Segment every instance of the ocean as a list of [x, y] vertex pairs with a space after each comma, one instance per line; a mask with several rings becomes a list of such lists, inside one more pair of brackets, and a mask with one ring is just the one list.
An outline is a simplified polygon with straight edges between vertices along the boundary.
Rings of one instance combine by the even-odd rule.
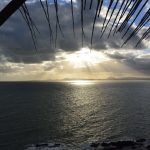
[[43, 143], [61, 143], [77, 149], [93, 141], [111, 141], [131, 139], [146, 138], [146, 139], [150, 138], [150, 81], [146, 80], [135, 81], [119, 80], [110, 81], [104, 80], [99, 81], [80, 81], [72, 82], [74, 81], [66, 82], [0, 82], [0, 150], [27, 150], [32, 144]]

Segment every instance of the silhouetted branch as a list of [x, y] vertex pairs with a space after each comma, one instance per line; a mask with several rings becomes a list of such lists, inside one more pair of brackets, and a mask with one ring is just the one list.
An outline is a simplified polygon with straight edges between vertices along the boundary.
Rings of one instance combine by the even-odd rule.
[[93, 0], [90, 1], [90, 5], [89, 9], [91, 9], [92, 8]]
[[73, 31], [73, 32], [75, 38], [75, 33], [74, 20], [74, 16], [73, 5], [73, 1], [71, 0], [71, 9], [72, 19]]
[[132, 22], [130, 24], [125, 32], [122, 37], [123, 39], [125, 35], [126, 35], [130, 28], [137, 18], [145, 6], [147, 4], [148, 0], [146, 0], [145, 3], [144, 3], [139, 11]]
[[145, 33], [143, 35], [136, 45], [136, 47], [140, 44], [145, 37], [150, 33], [150, 26]]
[[0, 26], [12, 15], [15, 11], [19, 9], [19, 7], [27, 0], [12, 0], [0, 13]]
[[115, 10], [119, 1], [120, 0], [117, 0], [111, 14], [109, 19], [103, 31], [101, 36], [103, 36], [104, 33], [110, 21]]
[[[122, 36], [123, 39], [129, 32], [132, 27], [132, 26], [139, 16], [141, 16], [140, 21], [136, 27], [126, 39], [123, 44], [122, 46], [125, 44], [143, 28], [150, 20], [150, 7], [146, 14], [143, 10], [146, 6], [149, 1], [150, 0], [109, 0], [109, 4], [107, 5], [107, 9], [102, 26], [101, 33], [102, 31], [101, 37], [102, 37], [110, 24], [115, 11], [116, 9], [116, 13], [110, 29], [108, 35], [108, 39], [110, 36], [113, 29], [113, 35], [118, 32], [122, 33], [125, 28], [125, 31]], [[27, 0], [11, 0], [7, 6], [0, 12], [0, 25], [1, 25], [17, 10], [19, 10], [28, 27], [30, 31], [34, 46], [35, 46], [36, 49], [36, 32], [40, 33], [29, 12], [27, 5], [24, 2]], [[48, 24], [49, 30], [50, 39], [50, 43], [52, 43], [53, 39], [53, 32], [51, 23], [50, 19], [49, 8], [48, 0], [42, 1], [44, 0], [40, 0], [40, 3]], [[94, 32], [96, 20], [100, 15], [102, 7], [106, 5], [104, 0], [96, 0], [97, 4], [95, 10], [96, 10], [93, 22], [92, 29], [91, 37], [90, 37], [91, 46], [92, 48]], [[58, 36], [58, 29], [59, 29], [62, 36], [64, 37], [63, 31], [60, 24], [58, 12], [58, 8], [59, 2], [58, 0], [54, 0], [54, 5], [56, 13], [56, 24], [55, 29], [56, 27], [55, 44], [55, 48]], [[84, 10], [86, 9], [87, 5], [87, 0], [81, 0], [81, 18], [82, 42], [82, 47], [83, 45], [83, 39], [85, 38], [84, 27]], [[72, 23], [74, 38], [75, 36], [75, 30], [74, 11], [73, 0], [69, 0], [71, 1], [71, 9]], [[139, 41], [138, 43], [140, 43], [143, 39], [143, 38], [147, 39], [150, 35], [149, 34], [149, 30], [144, 33], [142, 37]], [[90, 5], [89, 8], [90, 9], [95, 6], [94, 0], [89, 0]], [[141, 17], [142, 10], [145, 14]], [[21, 9], [18, 8], [21, 7]], [[44, 4], [45, 1], [45, 6]]]
[[58, 14], [58, 4], [57, 0], [54, 0], [55, 7], [56, 13], [56, 18], [58, 25], [59, 28], [61, 33], [62, 37], [64, 37], [64, 35], [60, 25]]
[[93, 23], [92, 31], [91, 40], [91, 46], [92, 48], [93, 39], [94, 29], [97, 16], [98, 10], [100, 3], [101, 0], [98, 0], [97, 5], [96, 11]]
[[145, 14], [135, 29], [125, 41], [122, 45], [122, 46], [126, 44], [134, 35], [138, 32], [145, 23], [147, 23], [148, 20], [149, 22], [149, 18], [150, 14], [149, 16], [150, 12], [150, 8]]
[[86, 0], [84, 0], [84, 11], [86, 8]]
[[[105, 25], [106, 20], [110, 9], [112, 5], [114, 0], [110, 0], [110, 1], [106, 14], [106, 16], [105, 16], [102, 28], [102, 30], [101, 30], [102, 32]], [[102, 35], [101, 36], [102, 38]]]
[[139, 0], [134, 7], [131, 8], [127, 16], [126, 17], [118, 30], [119, 32], [123, 30], [126, 26], [128, 22], [135, 12], [139, 6], [142, 1], [143, 0]]
[[[29, 17], [26, 9], [24, 5], [21, 6], [23, 11], [23, 13], [20, 8], [20, 12], [21, 14], [25, 20], [30, 31], [31, 37], [35, 48], [37, 51], [36, 42], [36, 37], [33, 27], [33, 25]], [[23, 14], [24, 11], [24, 16]]]
[[83, 24], [83, 0], [81, 0], [81, 23], [82, 35], [82, 48], [83, 46], [83, 39], [85, 35], [84, 33]]
[[42, 0], [40, 0], [40, 3], [44, 13], [47, 21], [48, 23], [49, 29], [50, 43], [51, 45], [51, 40], [53, 40], [53, 32], [52, 31], [50, 19], [48, 5], [47, 0], [46, 1], [46, 10], [43, 4]]
[[104, 0], [101, 0], [100, 3], [98, 15], [99, 18], [101, 11], [103, 3]]

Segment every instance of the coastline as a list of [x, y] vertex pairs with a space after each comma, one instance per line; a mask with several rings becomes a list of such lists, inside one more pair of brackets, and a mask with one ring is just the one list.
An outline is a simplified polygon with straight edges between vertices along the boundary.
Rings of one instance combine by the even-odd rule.
[[83, 145], [79, 148], [66, 145], [68, 144], [56, 143], [44, 143], [34, 144], [29, 146], [24, 150], [75, 150], [79, 149], [80, 150], [134, 150], [150, 150], [150, 139], [139, 139], [135, 140], [125, 140], [105, 142], [99, 143], [101, 142], [94, 142], [84, 145]]

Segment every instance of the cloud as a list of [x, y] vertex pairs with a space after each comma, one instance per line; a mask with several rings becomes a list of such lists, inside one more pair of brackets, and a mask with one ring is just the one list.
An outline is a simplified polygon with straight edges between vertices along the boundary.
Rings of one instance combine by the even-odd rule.
[[119, 51], [115, 50], [109, 51], [105, 51], [105, 54], [110, 58], [116, 60], [129, 66], [135, 69], [148, 75], [150, 75], [150, 50], [148, 49], [143, 51], [139, 50], [134, 51], [132, 50], [123, 50]]
[[0, 66], [0, 70], [1, 80], [39, 80], [72, 79], [105, 79], [110, 77], [114, 78], [129, 77], [149, 77], [150, 73], [149, 65], [149, 50], [142, 54], [140, 50], [138, 50], [136, 55], [132, 49], [131, 52], [124, 51], [119, 51], [119, 54], [116, 50], [110, 49], [112, 50], [98, 51], [91, 51], [87, 48], [82, 49], [82, 50], [74, 52], [58, 51], [55, 55], [55, 60], [51, 61], [45, 61], [38, 63], [23, 63], [8, 62], [5, 57], [1, 55], [0, 60], [2, 62]]
[[[103, 7], [100, 17], [96, 21], [94, 34], [93, 41], [92, 51], [95, 51], [97, 56], [99, 56], [100, 52], [105, 54], [109, 58], [110, 62], [97, 63], [96, 66], [91, 65], [87, 64], [88, 60], [83, 65], [84, 67], [76, 69], [70, 64], [66, 61], [66, 57], [70, 57], [71, 55], [75, 55], [82, 49], [80, 7], [80, 5], [74, 1], [75, 5], [74, 9], [75, 27], [75, 38], [73, 35], [70, 0], [62, 1], [58, 11], [59, 15], [60, 23], [64, 33], [65, 37], [63, 38], [58, 28], [58, 36], [56, 48], [55, 46], [50, 44], [48, 24], [47, 24], [44, 13], [40, 5], [39, 1], [35, 0], [28, 0], [27, 5], [32, 17], [40, 32], [40, 34], [37, 33], [37, 45], [38, 51], [35, 50], [33, 44], [31, 36], [28, 28], [18, 10], [0, 29], [0, 73], [7, 75], [10, 79], [12, 75], [14, 79], [24, 79], [24, 77], [32, 79], [39, 79], [41, 75], [44, 79], [51, 78], [53, 79], [58, 78], [64, 78], [64, 76], [70, 77], [74, 73], [78, 76], [86, 76], [86, 75], [90, 78], [97, 76], [97, 78], [103, 74], [111, 73], [124, 74], [128, 71], [132, 73], [132, 69], [136, 70], [146, 75], [150, 75], [150, 53], [149, 49], [144, 50], [150, 46], [149, 41], [144, 40], [139, 46], [136, 51], [135, 45], [139, 38], [148, 27], [144, 27], [142, 31], [137, 35], [129, 41], [125, 47], [121, 48], [120, 47], [125, 39], [121, 39], [121, 34], [119, 33], [107, 39], [107, 36], [112, 23], [114, 16], [111, 22], [106, 33], [102, 39], [100, 39], [102, 25], [106, 11], [106, 7]], [[94, 0], [93, 8], [89, 11], [89, 1], [87, 1], [87, 7], [84, 13], [84, 28], [85, 36], [84, 43], [83, 47], [87, 48], [87, 49], [91, 47], [90, 43], [93, 23], [95, 11], [96, 4]], [[56, 17], [54, 5], [50, 1], [49, 9], [50, 19], [53, 31], [53, 37], [55, 40], [55, 35]], [[5, 0], [6, 3], [0, 2], [0, 8], [8, 3], [8, 0]], [[22, 78], [18, 75], [22, 73]], [[129, 31], [132, 32], [134, 28]], [[97, 58], [101, 59], [100, 57]]]
[[[61, 49], [65, 51], [73, 51], [80, 50], [82, 46], [81, 39], [81, 25], [80, 10], [80, 6], [74, 7], [75, 27], [75, 31], [76, 35], [74, 39], [72, 28], [72, 24], [71, 11], [70, 4], [68, 3], [59, 6], [59, 12], [58, 10], [60, 22], [65, 37], [63, 39], [58, 28], [58, 37], [56, 50], [50, 43], [49, 40], [49, 34], [48, 25], [46, 21], [45, 16], [40, 5], [40, 3], [32, 0], [29, 0], [30, 4], [27, 5], [32, 17], [40, 31], [40, 35], [37, 34], [37, 42], [38, 52], [35, 52], [31, 37], [29, 30], [18, 10], [1, 28], [0, 31], [1, 32], [0, 37], [0, 47], [1, 51], [7, 58], [9, 60], [13, 62], [36, 63], [40, 63], [40, 62], [49, 60], [53, 60], [55, 55], [55, 51], [57, 51], [57, 49]], [[97, 24], [95, 28], [94, 36], [93, 41], [93, 49], [98, 50], [102, 50], [112, 48], [120, 49], [120, 46], [123, 42], [119, 33], [115, 37], [111, 36], [108, 40], [106, 36], [100, 39], [101, 32], [101, 25], [103, 21], [103, 16], [97, 19]], [[84, 12], [84, 29], [85, 33], [84, 46], [90, 46], [90, 39], [92, 30], [93, 20], [95, 13], [96, 2], [93, 5], [92, 11], [87, 8]], [[49, 12], [52, 26], [53, 30], [53, 36], [55, 39], [55, 32], [56, 18], [55, 9], [53, 4], [49, 5]], [[135, 42], [140, 38], [136, 36], [124, 47], [129, 49], [134, 48]], [[105, 6], [101, 13], [104, 14], [105, 12]], [[142, 44], [138, 47], [145, 47]], [[89, 1], [87, 1], [87, 6], [89, 6]], [[106, 35], [107, 35], [109, 30], [106, 30]]]

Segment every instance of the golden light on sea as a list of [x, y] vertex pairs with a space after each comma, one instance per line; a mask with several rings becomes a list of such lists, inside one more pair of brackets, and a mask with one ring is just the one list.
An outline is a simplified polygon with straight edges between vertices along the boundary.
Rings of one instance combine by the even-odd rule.
[[69, 83], [73, 85], [81, 86], [85, 86], [95, 84], [96, 81], [88, 80], [69, 80], [71, 81], [66, 81]]

